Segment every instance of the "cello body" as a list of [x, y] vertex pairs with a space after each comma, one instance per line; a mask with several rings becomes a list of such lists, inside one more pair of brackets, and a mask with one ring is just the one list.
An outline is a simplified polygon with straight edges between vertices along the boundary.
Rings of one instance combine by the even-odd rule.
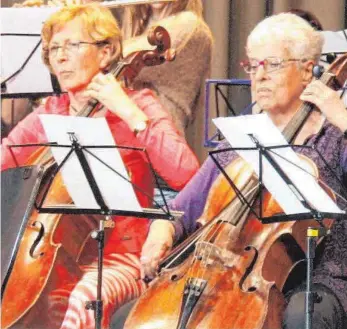
[[[97, 220], [90, 216], [63, 215], [38, 213], [37, 209], [33, 209], [29, 218], [9, 277], [2, 295], [2, 311], [1, 328], [9, 328], [16, 323], [16, 328], [37, 327], [46, 323], [47, 310], [49, 293], [53, 290], [78, 281], [81, 275], [81, 271], [78, 266], [79, 261], [86, 243], [89, 239], [91, 231], [97, 228]], [[61, 179], [61, 175], [57, 175], [47, 196], [47, 201], [54, 204], [72, 203], [68, 194]], [[45, 185], [45, 178], [41, 184]]]
[[[179, 266], [161, 271], [158, 278], [154, 280], [150, 287], [134, 306], [125, 325], [125, 329], [185, 329], [270, 329], [281, 328], [282, 315], [285, 304], [284, 296], [281, 291], [295, 266], [304, 256], [306, 232], [307, 228], [317, 226], [317, 222], [313, 220], [295, 221], [263, 225], [253, 214], [241, 215], [238, 220], [234, 220], [234, 203], [237, 199], [234, 191], [221, 174], [216, 180], [209, 195], [204, 212], [199, 221], [206, 224], [213, 220], [212, 225], [206, 225], [206, 230], [196, 244], [194, 252]], [[253, 179], [252, 170], [243, 160], [239, 159], [227, 167], [226, 172], [239, 188], [244, 189]], [[264, 195], [263, 204], [264, 217], [282, 213], [282, 210], [268, 192]], [[332, 224], [332, 220], [325, 220], [324, 224], [328, 227]], [[314, 165], [311, 172], [317, 174]], [[312, 165], [311, 161], [307, 159], [308, 163]]]

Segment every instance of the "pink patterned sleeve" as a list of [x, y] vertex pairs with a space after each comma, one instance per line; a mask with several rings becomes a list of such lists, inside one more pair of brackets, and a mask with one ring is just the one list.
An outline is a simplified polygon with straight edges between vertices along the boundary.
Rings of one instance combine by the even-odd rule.
[[141, 145], [145, 147], [155, 170], [173, 189], [181, 190], [197, 171], [199, 168], [198, 160], [186, 142], [184, 137], [178, 133], [169, 114], [165, 111], [151, 91], [147, 89], [137, 92], [130, 96], [139, 107], [149, 117], [149, 125], [147, 129], [142, 132], [138, 133], [137, 137]]

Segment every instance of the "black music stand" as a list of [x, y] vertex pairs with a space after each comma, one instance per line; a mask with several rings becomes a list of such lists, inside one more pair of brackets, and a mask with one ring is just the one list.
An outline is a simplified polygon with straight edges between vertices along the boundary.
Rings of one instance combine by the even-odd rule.
[[[315, 257], [316, 239], [323, 237], [331, 232], [323, 226], [322, 220], [327, 218], [341, 220], [347, 220], [347, 214], [345, 213], [319, 211], [313, 208], [310, 203], [300, 190], [300, 187], [296, 186], [274, 158], [278, 156], [297, 167], [297, 165], [278, 155], [275, 151], [277, 149], [292, 147], [308, 148], [316, 152], [340, 184], [347, 196], [347, 191], [344, 187], [342, 182], [338, 178], [318, 150], [310, 146], [296, 145], [284, 145], [267, 147], [262, 145], [255, 136], [250, 134], [251, 139], [254, 141], [255, 147], [231, 147], [209, 152], [212, 159], [234, 190], [237, 196], [241, 201], [262, 223], [267, 224], [297, 220], [315, 219], [319, 223], [320, 227], [309, 227], [307, 230], [307, 249], [306, 256], [307, 268], [305, 304], [305, 329], [312, 329], [312, 316], [314, 308], [314, 303], [318, 301], [318, 295], [312, 291], [312, 281], [313, 261]], [[267, 160], [287, 185], [290, 186], [297, 198], [309, 212], [288, 215], [284, 214], [275, 215], [267, 217], [263, 217], [263, 211], [262, 204], [265, 185], [263, 181], [263, 159]], [[246, 151], [244, 150], [254, 151], [258, 151], [259, 155], [259, 175], [258, 190], [255, 196], [250, 201], [235, 184], [225, 171], [223, 167], [214, 155], [220, 153], [230, 151]], [[252, 204], [256, 196], [259, 196], [259, 211], [258, 213]], [[305, 171], [305, 168], [299, 168]]]
[[[42, 196], [38, 203], [35, 200], [35, 207], [39, 213], [77, 214], [103, 215], [106, 218], [101, 219], [99, 225], [99, 230], [92, 232], [92, 238], [98, 242], [98, 268], [97, 299], [86, 303], [86, 308], [94, 310], [95, 314], [95, 329], [101, 329], [101, 324], [103, 313], [102, 288], [102, 276], [104, 248], [104, 235], [105, 221], [110, 220], [111, 215], [145, 218], [174, 220], [174, 212], [170, 212], [163, 192], [160, 190], [165, 206], [158, 209], [145, 209], [141, 212], [137, 211], [122, 210], [110, 209], [105, 202], [101, 192], [86, 157], [85, 153], [92, 156], [113, 172], [134, 186], [133, 187], [150, 197], [147, 193], [133, 183], [126, 177], [116, 171], [101, 159], [91, 152], [91, 149], [101, 149], [112, 148], [125, 149], [145, 152], [151, 170], [158, 186], [158, 178], [151, 164], [150, 158], [144, 148], [128, 147], [104, 145], [102, 146], [81, 146], [74, 132], [69, 133], [71, 145], [59, 145], [55, 143], [37, 144], [24, 144], [10, 145], [9, 148], [18, 147], [45, 146], [63, 148], [68, 148], [70, 149], [66, 156], [58, 166], [54, 170], [49, 179], [47, 186], [43, 191]], [[76, 155], [95, 199], [99, 207], [95, 209], [71, 207], [71, 205], [55, 206], [45, 206], [44, 203], [47, 195], [56, 175], [74, 152]], [[152, 197], [152, 202], [156, 202]]]
[[325, 63], [330, 64], [336, 59], [336, 57], [347, 52], [347, 28], [346, 30], [336, 31], [323, 31], [319, 32], [324, 36], [324, 41], [321, 58], [321, 62]]
[[[232, 89], [231, 87], [235, 88], [235, 92], [242, 96], [246, 95], [250, 103], [250, 80], [240, 79], [207, 79], [205, 82], [205, 102], [204, 137], [204, 147], [214, 147], [218, 145], [222, 139], [222, 137], [219, 132], [214, 133], [211, 137], [209, 124], [213, 117], [213, 113], [210, 102], [210, 98], [214, 95], [214, 102], [216, 114], [215, 117], [221, 117], [221, 105], [224, 105], [228, 111], [227, 116], [236, 116], [239, 114], [233, 109], [238, 105], [230, 98]], [[240, 108], [244, 108], [242, 112], [246, 111], [255, 104], [248, 105], [249, 103], [241, 102], [245, 104]], [[239, 96], [237, 100], [241, 99]]]

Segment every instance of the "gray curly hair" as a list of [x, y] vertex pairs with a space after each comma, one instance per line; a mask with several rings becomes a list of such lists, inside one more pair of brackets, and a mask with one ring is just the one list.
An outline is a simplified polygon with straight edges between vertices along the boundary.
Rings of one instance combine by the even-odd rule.
[[257, 24], [248, 37], [247, 42], [246, 51], [248, 52], [252, 45], [265, 44], [270, 41], [284, 44], [285, 48], [293, 58], [306, 59], [311, 59], [318, 63], [322, 50], [324, 40], [322, 35], [311, 27], [309, 23], [295, 14], [287, 13], [281, 13], [281, 14], [270, 16]]

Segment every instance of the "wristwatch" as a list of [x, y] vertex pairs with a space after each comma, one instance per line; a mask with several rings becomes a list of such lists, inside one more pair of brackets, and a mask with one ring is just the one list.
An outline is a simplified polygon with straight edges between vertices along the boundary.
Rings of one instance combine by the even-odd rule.
[[144, 131], [147, 127], [148, 125], [148, 121], [141, 121], [137, 123], [136, 124], [134, 127], [134, 134], [136, 135], [140, 132]]

